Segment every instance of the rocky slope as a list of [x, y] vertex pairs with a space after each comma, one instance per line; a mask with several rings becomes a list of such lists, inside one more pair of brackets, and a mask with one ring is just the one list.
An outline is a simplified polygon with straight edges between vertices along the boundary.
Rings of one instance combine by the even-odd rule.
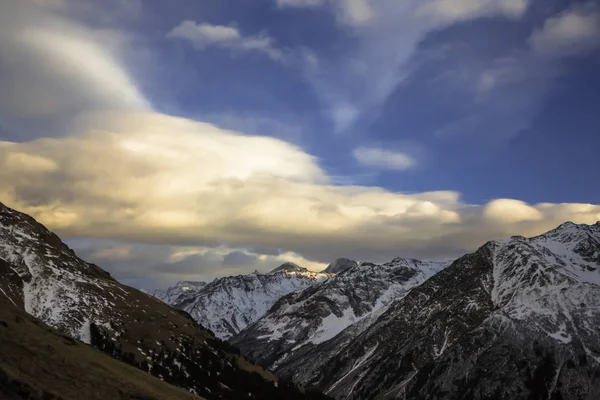
[[[364, 263], [346, 268], [333, 277], [300, 292], [293, 293], [279, 300], [265, 316], [231, 339], [231, 342], [243, 348], [249, 357], [281, 375], [304, 383], [341, 348], [341, 343], [346, 344], [350, 341], [370, 324], [375, 316], [380, 314], [392, 300], [402, 297], [412, 288], [420, 284], [445, 267], [449, 263], [425, 262], [409, 259], [397, 258], [392, 261], [381, 265], [370, 263]], [[345, 261], [337, 265], [352, 264]]]
[[600, 223], [590, 226], [567, 223], [543, 235], [532, 238], [514, 237], [508, 240], [487, 243], [475, 252], [462, 257], [434, 276], [395, 301], [357, 336], [347, 342], [325, 363], [312, 370], [308, 363], [300, 364], [296, 368], [310, 370], [295, 374], [309, 386], [320, 388], [339, 399], [600, 399]]
[[273, 376], [248, 363], [238, 354], [238, 350], [214, 337], [212, 333], [202, 328], [188, 315], [144, 293], [118, 283], [99, 267], [82, 260], [56, 236], [32, 218], [0, 204], [0, 297], [4, 297], [14, 306], [22, 309], [64, 334], [91, 344], [106, 353], [173, 384], [209, 399], [264, 398], [312, 398], [309, 394], [303, 395], [293, 387], [282, 382], [276, 387]]
[[[286, 263], [267, 274], [261, 274], [257, 273], [220, 278], [202, 287], [180, 292], [179, 296], [171, 296], [163, 297], [168, 303], [189, 313], [197, 322], [213, 331], [218, 338], [226, 339], [236, 334], [265, 314], [278, 299], [290, 293], [302, 290], [326, 279], [333, 275], [324, 273], [315, 273], [291, 263]], [[177, 287], [167, 289], [166, 293], [177, 293]]]

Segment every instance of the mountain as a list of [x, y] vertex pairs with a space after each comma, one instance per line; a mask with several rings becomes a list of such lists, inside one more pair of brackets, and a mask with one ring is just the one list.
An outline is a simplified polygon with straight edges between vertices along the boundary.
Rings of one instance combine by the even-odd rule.
[[207, 284], [206, 282], [186, 281], [180, 281], [173, 286], [168, 288], [164, 290], [159, 289], [151, 291], [143, 291], [146, 293], [157, 298], [162, 301], [168, 304], [172, 304], [174, 301], [185, 293], [189, 294], [194, 293], [205, 287]]
[[[292, 263], [286, 263], [267, 274], [261, 274], [257, 273], [220, 278], [198, 289], [182, 291], [180, 295], [171, 298], [169, 304], [186, 311], [201, 325], [212, 330], [219, 339], [228, 339], [265, 314], [278, 299], [287, 294], [304, 289], [329, 278], [330, 274], [312, 272], [305, 268], [300, 267]], [[167, 292], [177, 292], [177, 287], [167, 289]]]
[[[217, 339], [211, 332], [200, 327], [189, 315], [137, 290], [119, 283], [99, 267], [82, 260], [54, 234], [30, 217], [0, 204], [0, 296], [6, 298], [14, 307], [19, 308], [54, 328], [62, 334], [82, 341], [121, 361], [128, 363], [165, 381], [208, 399], [224, 399], [321, 398], [319, 394], [302, 393], [293, 386], [282, 381], [277, 382], [274, 376], [247, 362], [234, 347]], [[44, 359], [39, 361], [46, 364], [45, 378], [62, 372], [54, 369], [59, 365], [58, 360]], [[16, 365], [9, 365], [11, 372]]]
[[[282, 298], [272, 307], [266, 315], [229, 340], [244, 350], [248, 356], [262, 365], [284, 376], [303, 382], [308, 381], [309, 377], [323, 365], [342, 347], [340, 343], [346, 344], [361, 332], [392, 300], [403, 296], [410, 290], [444, 268], [449, 263], [425, 262], [411, 259], [398, 258], [381, 265], [366, 262], [343, 270], [329, 279], [305, 289]], [[333, 263], [334, 267], [351, 264], [348, 260]], [[346, 329], [351, 326], [355, 327], [350, 330]]]
[[[303, 364], [298, 367], [311, 370], [297, 372], [294, 377], [308, 387], [319, 388], [338, 399], [535, 399], [600, 399], [600, 227], [600, 223], [593, 225], [578, 225], [567, 223], [545, 234], [531, 238], [516, 236], [507, 240], [489, 242], [473, 253], [464, 256], [403, 296], [396, 299], [365, 329], [335, 352], [325, 363]], [[245, 330], [237, 341], [245, 349], [248, 336]]]
[[337, 274], [342, 272], [348, 269], [358, 266], [358, 264], [356, 261], [345, 258], [338, 258], [327, 267], [323, 272], [328, 273]]
[[294, 263], [288, 262], [287, 262], [269, 272], [271, 273], [269, 274], [280, 272], [309, 272], [308, 269], [301, 267]]

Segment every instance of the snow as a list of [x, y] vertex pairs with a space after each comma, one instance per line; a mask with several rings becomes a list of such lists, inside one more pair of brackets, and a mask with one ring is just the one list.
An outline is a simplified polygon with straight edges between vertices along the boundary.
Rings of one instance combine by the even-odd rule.
[[79, 339], [83, 342], [88, 344], [92, 344], [91, 343], [90, 320], [86, 320], [82, 325], [79, 332]]
[[376, 343], [376, 344], [367, 350], [363, 356], [356, 360], [350, 370], [337, 381], [331, 385], [326, 393], [330, 392], [349, 375], [356, 370], [361, 366], [370, 358], [371, 358], [374, 353], [378, 347], [380, 343]]
[[15, 302], [13, 301], [11, 297], [7, 295], [5, 291], [1, 288], [0, 287], [0, 291], [4, 294], [4, 296], [8, 298], [8, 299], [13, 305], [17, 306]]
[[331, 339], [336, 336], [350, 325], [358, 321], [361, 318], [357, 318], [351, 308], [344, 309], [343, 315], [339, 317], [332, 313], [328, 317], [323, 318], [319, 328], [308, 340], [314, 344], [318, 344]]
[[444, 341], [439, 351], [436, 348], [436, 346], [434, 346], [434, 352], [435, 358], [442, 356], [447, 347], [449, 334], [448, 329], [447, 327], [444, 332]]
[[567, 327], [565, 323], [562, 323], [559, 327], [559, 331], [552, 333], [547, 333], [548, 335], [549, 336], [565, 344], [569, 344], [572, 340], [572, 336], [567, 333]]

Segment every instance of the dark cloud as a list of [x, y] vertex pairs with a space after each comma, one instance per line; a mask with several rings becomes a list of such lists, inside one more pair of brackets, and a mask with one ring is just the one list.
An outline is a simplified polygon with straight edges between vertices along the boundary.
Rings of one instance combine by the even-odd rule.
[[241, 251], [234, 251], [227, 254], [223, 257], [223, 265], [232, 266], [251, 265], [255, 264], [258, 260], [257, 256], [253, 254], [248, 254]]

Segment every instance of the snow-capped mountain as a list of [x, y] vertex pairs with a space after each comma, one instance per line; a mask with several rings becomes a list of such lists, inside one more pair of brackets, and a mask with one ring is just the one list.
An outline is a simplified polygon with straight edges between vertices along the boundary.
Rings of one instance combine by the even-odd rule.
[[[273, 370], [280, 371], [285, 375], [301, 381], [306, 381], [308, 377], [297, 376], [308, 371], [298, 367], [307, 363], [309, 375], [332, 356], [339, 345], [332, 348], [321, 344], [326, 343], [352, 325], [356, 325], [351, 334], [345, 337], [344, 341], [350, 340], [368, 326], [370, 320], [395, 299], [400, 298], [413, 288], [446, 267], [450, 263], [436, 262], [425, 262], [411, 259], [398, 258], [381, 265], [366, 262], [345, 268], [333, 277], [302, 291], [293, 293], [279, 300], [266, 315], [231, 339], [231, 342], [243, 348], [248, 356]], [[334, 267], [351, 264], [350, 260], [332, 263]], [[314, 357], [316, 348], [319, 348], [318, 357]]]
[[[216, 336], [222, 339], [226, 339], [236, 334], [266, 313], [276, 301], [287, 294], [305, 289], [332, 276], [331, 274], [313, 272], [292, 263], [286, 263], [266, 274], [256, 273], [220, 278], [202, 287], [197, 287], [192, 290], [183, 291], [177, 296], [170, 297], [168, 303], [189, 313], [198, 323], [214, 332]], [[166, 290], [167, 293], [175, 293], [179, 290], [177, 286]]]
[[337, 274], [342, 272], [348, 269], [358, 266], [358, 262], [345, 258], [339, 258], [327, 266], [327, 268], [322, 272]]
[[207, 285], [207, 282], [195, 281], [179, 281], [175, 285], [168, 288], [166, 290], [158, 289], [151, 291], [143, 291], [150, 295], [155, 297], [164, 302], [168, 304], [173, 304], [175, 300], [184, 294], [191, 294], [196, 292], [203, 288]]
[[[463, 256], [425, 282], [395, 300], [368, 326], [353, 325], [340, 335], [318, 345], [317, 351], [307, 355], [290, 368], [284, 366], [286, 359], [270, 367], [284, 376], [292, 377], [309, 387], [316, 387], [339, 399], [593, 399], [600, 397], [600, 223], [591, 226], [568, 223], [535, 238], [513, 237], [504, 241], [489, 242], [473, 253]], [[238, 342], [245, 348], [253, 345], [248, 336], [268, 316], [240, 334]], [[317, 354], [332, 354], [325, 363], [320, 363]], [[346, 332], [354, 329], [360, 332], [353, 336]], [[311, 357], [315, 362], [311, 364], [303, 361]], [[272, 358], [263, 358], [267, 365]]]
[[[267, 399], [278, 398], [321, 398], [302, 394], [293, 387], [283, 383], [274, 386], [275, 378], [239, 356], [237, 349], [215, 338], [213, 334], [199, 326], [189, 315], [137, 290], [119, 283], [99, 267], [82, 260], [54, 234], [30, 217], [0, 204], [0, 297], [8, 298], [1, 305], [20, 308], [66, 335], [88, 343], [107, 354], [208, 399], [255, 398]], [[247, 371], [255, 371], [263, 375], [251, 374]]]

